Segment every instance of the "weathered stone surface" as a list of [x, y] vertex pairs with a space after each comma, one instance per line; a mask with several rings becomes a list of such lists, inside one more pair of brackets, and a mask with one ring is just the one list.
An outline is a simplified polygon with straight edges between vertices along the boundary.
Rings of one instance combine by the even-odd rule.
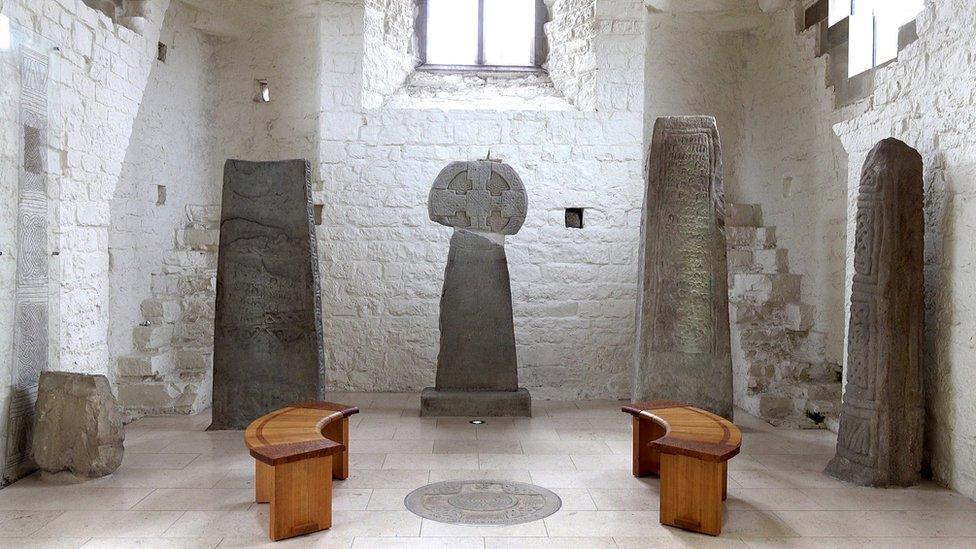
[[856, 221], [854, 268], [848, 340], [847, 385], [844, 393], [836, 455], [825, 470], [832, 476], [858, 484], [875, 486], [910, 485], [917, 482], [921, 466], [924, 412], [922, 378], [924, 307], [923, 265], [924, 237], [922, 160], [918, 152], [897, 139], [885, 139], [872, 149], [862, 169]]
[[319, 279], [308, 163], [302, 160], [278, 162], [250, 162], [230, 160], [226, 163], [222, 203], [214, 339], [213, 429], [243, 429], [252, 420], [273, 409], [293, 403], [322, 397], [324, 385], [324, 354], [321, 318]]
[[429, 215], [432, 221], [451, 227], [510, 235], [517, 233], [524, 222], [527, 210], [527, 196], [522, 181], [511, 166], [498, 161], [485, 160], [481, 161], [453, 162], [441, 171], [435, 180], [428, 201]]
[[120, 410], [108, 380], [105, 376], [62, 372], [43, 372], [40, 376], [33, 431], [32, 452], [33, 459], [42, 471], [53, 474], [67, 472], [81, 478], [96, 478], [111, 474], [120, 466], [123, 455], [124, 430]]
[[637, 335], [632, 396], [634, 400], [665, 399], [683, 402], [731, 419], [733, 410], [728, 294], [721, 151], [716, 123], [712, 117], [668, 117], [658, 119], [655, 125], [649, 168], [642, 229], [640, 290], [637, 317]]
[[451, 241], [440, 307], [440, 344], [435, 387], [426, 389], [422, 397], [422, 415], [531, 415], [529, 391], [519, 390], [510, 280], [504, 245], [505, 234], [516, 234], [524, 220], [527, 206], [524, 187], [512, 168], [505, 164], [493, 161], [453, 162], [438, 175], [430, 196], [430, 216], [432, 220], [455, 228]]

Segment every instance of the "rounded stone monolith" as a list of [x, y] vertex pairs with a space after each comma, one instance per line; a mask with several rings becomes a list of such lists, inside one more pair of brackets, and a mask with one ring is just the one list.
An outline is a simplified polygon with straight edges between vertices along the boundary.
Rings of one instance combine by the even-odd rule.
[[33, 431], [32, 452], [34, 461], [45, 474], [68, 474], [80, 480], [102, 477], [111, 474], [120, 466], [123, 456], [124, 429], [120, 409], [106, 376], [63, 372], [42, 372], [40, 376]]

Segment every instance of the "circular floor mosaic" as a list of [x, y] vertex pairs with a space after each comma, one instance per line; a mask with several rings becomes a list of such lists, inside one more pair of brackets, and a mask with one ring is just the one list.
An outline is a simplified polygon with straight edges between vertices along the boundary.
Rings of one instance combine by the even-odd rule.
[[440, 482], [421, 487], [407, 495], [404, 502], [408, 510], [422, 517], [443, 523], [494, 526], [521, 524], [542, 519], [555, 513], [561, 506], [561, 500], [555, 493], [537, 486], [515, 482], [487, 480], [469, 480]]

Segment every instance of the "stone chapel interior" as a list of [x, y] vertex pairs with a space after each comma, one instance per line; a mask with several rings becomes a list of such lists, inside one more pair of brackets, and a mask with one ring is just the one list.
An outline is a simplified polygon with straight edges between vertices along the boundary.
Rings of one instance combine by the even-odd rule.
[[0, 547], [648, 548], [653, 547], [976, 547], [976, 0], [0, 0]]

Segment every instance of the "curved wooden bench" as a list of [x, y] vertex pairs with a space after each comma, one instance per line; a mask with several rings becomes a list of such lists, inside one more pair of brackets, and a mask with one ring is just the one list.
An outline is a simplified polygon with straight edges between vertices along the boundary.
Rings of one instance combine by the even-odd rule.
[[359, 412], [358, 408], [327, 402], [309, 402], [280, 409], [262, 416], [250, 424], [245, 433], [245, 442], [255, 462], [255, 500], [259, 503], [270, 503], [269, 535], [273, 541], [326, 529], [331, 527], [332, 478], [343, 479], [348, 478], [348, 416]]
[[723, 501], [727, 498], [727, 461], [739, 453], [741, 444], [741, 430], [729, 421], [709, 412], [670, 401], [641, 402], [622, 407], [622, 411], [633, 415], [633, 474], [638, 477], [654, 474], [661, 477], [660, 523], [716, 536], [721, 533]]

